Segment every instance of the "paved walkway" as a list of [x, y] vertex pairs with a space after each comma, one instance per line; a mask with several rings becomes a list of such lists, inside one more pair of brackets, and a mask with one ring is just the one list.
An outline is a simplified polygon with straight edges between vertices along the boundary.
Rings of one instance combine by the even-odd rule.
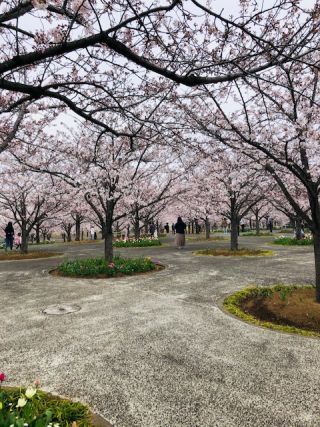
[[[46, 390], [86, 402], [114, 425], [120, 427], [209, 427], [320, 426], [319, 392], [320, 388], [320, 340], [279, 333], [251, 326], [221, 312], [217, 304], [225, 295], [250, 284], [305, 283], [313, 280], [313, 261], [311, 248], [274, 248], [277, 253], [275, 257], [251, 258], [195, 257], [191, 252], [196, 248], [207, 247], [207, 243], [191, 243], [183, 250], [179, 251], [172, 247], [130, 249], [116, 251], [133, 256], [142, 254], [154, 256], [166, 264], [167, 268], [157, 273], [109, 280], [88, 280], [68, 279], [49, 276], [47, 271], [62, 259], [0, 262], [0, 369], [8, 373], [10, 385], [26, 385], [38, 376]], [[102, 244], [51, 246], [51, 250], [63, 250], [68, 257], [102, 254]], [[41, 311], [49, 305], [71, 301], [81, 306], [81, 310], [75, 313], [61, 316], [45, 316]], [[269, 247], [270, 238], [241, 238], [242, 246]], [[222, 246], [219, 241], [208, 246]]]

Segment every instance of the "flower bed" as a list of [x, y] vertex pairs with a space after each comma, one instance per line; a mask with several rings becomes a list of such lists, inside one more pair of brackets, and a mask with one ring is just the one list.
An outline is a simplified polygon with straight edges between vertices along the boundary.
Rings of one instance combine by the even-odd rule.
[[302, 239], [297, 239], [294, 237], [292, 237], [280, 236], [274, 239], [273, 243], [275, 244], [282, 245], [286, 245], [291, 246], [289, 245], [305, 246], [312, 245], [313, 243], [313, 239], [311, 235], [307, 235]]
[[159, 239], [151, 238], [141, 238], [139, 239], [119, 240], [114, 241], [113, 244], [114, 247], [143, 247], [158, 246], [162, 245]]
[[199, 250], [194, 252], [195, 255], [221, 256], [268, 256], [273, 255], [273, 252], [269, 250], [259, 250], [243, 248], [242, 249], [234, 250], [226, 249], [222, 248], [219, 248], [215, 249], [209, 249]]
[[320, 336], [320, 304], [315, 302], [315, 289], [312, 285], [298, 286], [276, 285], [272, 287], [252, 287], [241, 290], [226, 298], [223, 304], [225, 309], [232, 314], [250, 323], [268, 328], [285, 332], [296, 333], [307, 336]]
[[[93, 427], [94, 425], [91, 421], [91, 416], [88, 407], [80, 403], [58, 398], [47, 394], [39, 390], [34, 386], [30, 386], [26, 388], [0, 388], [0, 427], [22, 427], [26, 426], [31, 427]], [[5, 381], [5, 374], [0, 371], [0, 381]]]
[[157, 269], [157, 263], [150, 258], [122, 258], [118, 256], [113, 258], [113, 262], [108, 263], [103, 258], [86, 259], [82, 260], [66, 261], [59, 265], [57, 271], [59, 275], [74, 277], [95, 277], [99, 278], [108, 277], [116, 277], [126, 275], [131, 275], [151, 271]]

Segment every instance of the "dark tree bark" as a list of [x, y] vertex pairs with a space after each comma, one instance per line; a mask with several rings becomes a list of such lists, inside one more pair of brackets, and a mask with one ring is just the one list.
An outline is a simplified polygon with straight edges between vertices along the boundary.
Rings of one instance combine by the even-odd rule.
[[205, 220], [205, 235], [206, 239], [210, 239], [210, 223], [208, 217], [206, 217]]
[[40, 244], [40, 224], [38, 221], [35, 227], [36, 240], [36, 244]]
[[23, 253], [27, 254], [28, 252], [28, 242], [29, 236], [27, 228], [27, 224], [26, 221], [22, 220], [21, 223], [21, 247], [20, 251]]
[[297, 218], [295, 222], [295, 235], [296, 239], [301, 240], [302, 238], [302, 222], [301, 218]]
[[314, 249], [315, 269], [315, 273], [316, 293], [316, 300], [319, 304], [320, 302], [320, 230], [318, 230], [313, 233], [314, 245]]
[[255, 224], [256, 234], [257, 236], [260, 235], [260, 226], [259, 213], [257, 210], [255, 213]]
[[237, 251], [238, 249], [238, 229], [240, 221], [236, 211], [236, 201], [235, 197], [231, 197], [230, 200], [230, 212], [231, 230], [230, 243], [230, 247], [231, 251]]
[[76, 234], [75, 239], [76, 241], [80, 241], [81, 231], [81, 216], [78, 214], [76, 214], [75, 221], [75, 232]]

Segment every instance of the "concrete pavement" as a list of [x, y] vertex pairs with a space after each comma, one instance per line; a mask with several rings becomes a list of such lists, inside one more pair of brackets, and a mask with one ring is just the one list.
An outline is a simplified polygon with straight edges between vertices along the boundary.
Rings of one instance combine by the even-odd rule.
[[[250, 284], [309, 283], [313, 280], [313, 260], [311, 248], [269, 247], [270, 238], [241, 237], [241, 246], [272, 248], [277, 254], [273, 257], [245, 258], [199, 257], [192, 255], [193, 249], [226, 245], [221, 242], [191, 243], [181, 252], [171, 246], [156, 248], [122, 249], [115, 252], [131, 256], [145, 255], [156, 257], [166, 265], [166, 269], [159, 272], [131, 277], [103, 280], [69, 279], [49, 276], [48, 270], [60, 262], [61, 258], [44, 260], [0, 262], [0, 370], [8, 373], [8, 385], [27, 385], [39, 376], [45, 390], [85, 402], [114, 425], [120, 427], [247, 427], [279, 426], [291, 427], [320, 426], [320, 410], [319, 399], [320, 377], [319, 340], [274, 332], [246, 324], [220, 311], [217, 304], [223, 296]], [[51, 250], [64, 251], [68, 258], [102, 255], [102, 244], [54, 245]], [[46, 316], [42, 312], [48, 305], [65, 303], [79, 304], [81, 311], [61, 316]]]

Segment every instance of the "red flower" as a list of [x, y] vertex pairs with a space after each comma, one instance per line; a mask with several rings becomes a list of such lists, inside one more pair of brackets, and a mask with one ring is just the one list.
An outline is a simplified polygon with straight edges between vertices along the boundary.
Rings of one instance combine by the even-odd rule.
[[109, 265], [107, 265], [111, 268], [114, 268], [115, 266], [115, 264], [113, 263], [109, 263]]
[[5, 376], [4, 372], [0, 372], [0, 382], [3, 382], [6, 378], [6, 374]]

